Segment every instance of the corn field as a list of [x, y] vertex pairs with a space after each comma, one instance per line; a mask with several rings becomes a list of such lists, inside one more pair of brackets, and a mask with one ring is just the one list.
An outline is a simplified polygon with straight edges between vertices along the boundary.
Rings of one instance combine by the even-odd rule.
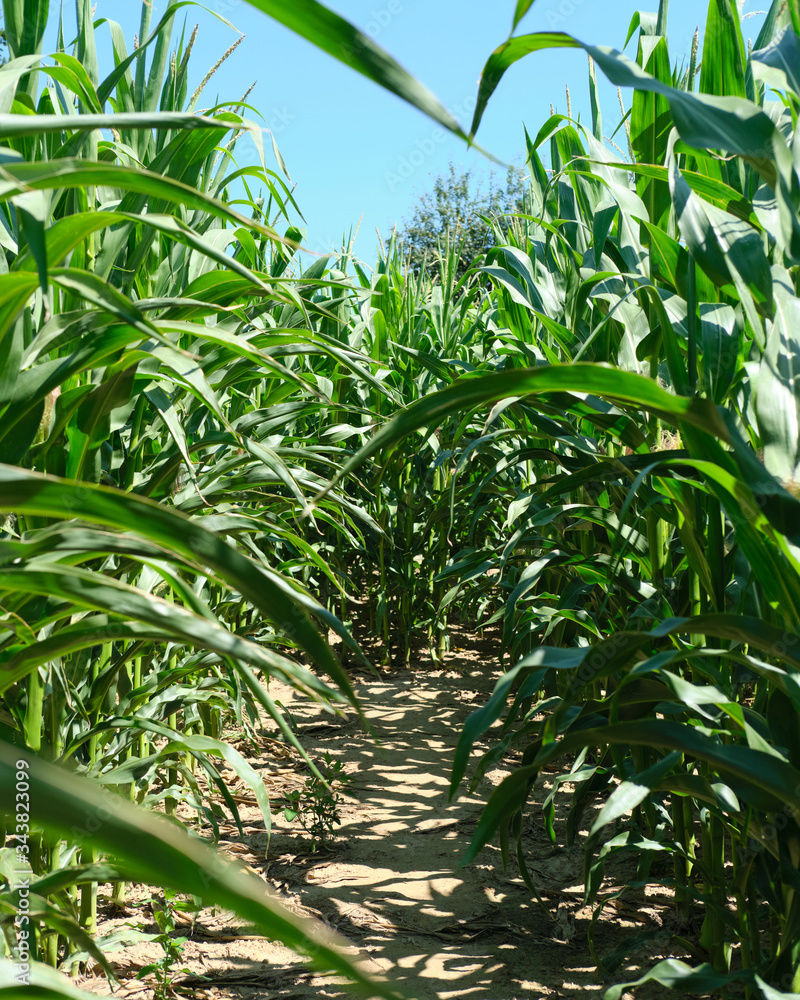
[[[458, 278], [459, 238], [443, 246], [436, 279], [411, 272], [397, 242], [369, 269], [348, 249], [306, 262], [282, 161], [243, 100], [206, 107], [207, 91], [188, 93], [192, 39], [173, 30], [181, 3], [170, 1], [158, 22], [145, 2], [135, 49], [112, 21], [96, 36], [90, 0], [76, 0], [78, 37], [42, 54], [49, 0], [2, 0], [10, 58], [0, 69], [0, 793], [4, 816], [0, 854], [0, 996], [85, 997], [69, 979], [88, 961], [115, 975], [97, 932], [97, 884], [158, 886], [227, 908], [368, 996], [398, 996], [347, 955], [344, 941], [291, 910], [214, 851], [220, 817], [239, 814], [219, 765], [224, 762], [257, 799], [268, 832], [273, 809], [260, 776], [225, 736], [231, 724], [252, 735], [265, 719], [325, 783], [268, 687], [274, 677], [332, 712], [358, 707], [346, 666], [367, 661], [350, 628], [356, 609], [379, 666], [403, 671], [421, 646], [445, 662], [452, 622], [499, 629], [501, 674], [491, 697], [467, 719], [451, 766], [453, 798], [503, 761], [509, 772], [486, 801], [467, 862], [496, 840], [535, 900], [541, 896], [522, 841], [530, 816], [556, 843], [554, 790], [572, 786], [564, 847], [583, 851], [585, 900], [599, 918], [621, 893], [669, 890], [675, 910], [665, 957], [631, 985], [614, 979], [623, 958], [588, 944], [612, 1000], [648, 981], [693, 994], [773, 999], [800, 993], [800, 140], [800, 0], [773, 0], [758, 38], [747, 47], [735, 0], [710, 0], [700, 53], [668, 50], [667, 3], [631, 23], [635, 59], [559, 32], [520, 34], [531, 0], [516, 3], [511, 36], [488, 56], [469, 133], [376, 43], [314, 0], [248, 2], [471, 143], [499, 81], [520, 59], [554, 47], [588, 52], [591, 121], [555, 114], [525, 139], [529, 177], [526, 212], [494, 220], [496, 245]], [[597, 74], [628, 90], [623, 117], [599, 106]], [[609, 893], [604, 868], [623, 854], [635, 859], [635, 881]], [[528, 800], [543, 768], [556, 774], [553, 794], [535, 811]], [[238, 167], [237, 143], [255, 142], [261, 165]]]

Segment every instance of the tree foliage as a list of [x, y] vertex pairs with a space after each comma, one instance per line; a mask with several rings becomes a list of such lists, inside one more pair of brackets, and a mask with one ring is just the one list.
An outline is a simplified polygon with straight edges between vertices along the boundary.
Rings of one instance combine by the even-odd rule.
[[479, 182], [473, 184], [473, 171], [459, 172], [451, 161], [448, 173], [436, 177], [432, 188], [419, 199], [410, 218], [394, 236], [415, 275], [426, 266], [434, 278], [438, 274], [440, 254], [447, 245], [459, 244], [457, 275], [459, 280], [479, 256], [483, 255], [496, 244], [496, 234], [492, 223], [499, 223], [503, 216], [523, 211], [528, 186], [524, 172], [509, 166], [503, 186], [491, 178], [487, 189]]

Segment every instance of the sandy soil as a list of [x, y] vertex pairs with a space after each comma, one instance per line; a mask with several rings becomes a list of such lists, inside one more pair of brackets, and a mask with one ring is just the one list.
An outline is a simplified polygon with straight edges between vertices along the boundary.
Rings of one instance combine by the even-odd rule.
[[[290, 753], [266, 738], [260, 750], [239, 746], [262, 771], [274, 803], [273, 831], [269, 844], [261, 815], [239, 788], [244, 840], [233, 823], [224, 827], [220, 847], [260, 875], [298, 912], [316, 916], [346, 937], [371, 971], [397, 985], [400, 992], [413, 1000], [448, 1000], [455, 997], [500, 1000], [591, 994], [600, 998], [607, 983], [596, 980], [585, 934], [592, 912], [582, 908], [582, 852], [554, 851], [535, 817], [529, 823], [527, 855], [545, 905], [540, 906], [521, 882], [513, 859], [504, 873], [499, 847], [488, 846], [470, 867], [460, 866], [484, 802], [505, 771], [491, 771], [474, 793], [449, 800], [449, 777], [455, 743], [466, 716], [482, 704], [497, 678], [497, 667], [479, 650], [450, 654], [446, 670], [422, 669], [357, 678], [356, 691], [376, 738], [364, 734], [355, 716], [338, 720], [292, 698], [292, 692], [273, 683], [269, 690], [291, 708], [302, 742], [313, 758], [331, 754], [353, 778], [341, 808], [342, 822], [329, 845], [313, 854], [302, 828], [283, 819], [281, 794], [302, 784], [304, 776]], [[208, 998], [276, 998], [298, 1000], [351, 995], [341, 981], [313, 975], [282, 945], [247, 935], [230, 915], [205, 909], [181, 933], [190, 934], [180, 965], [192, 974], [177, 974], [174, 986], [180, 995]], [[595, 937], [603, 952], [611, 949], [626, 929], [635, 933], [660, 924], [664, 910], [654, 899], [653, 905], [612, 909]], [[144, 942], [110, 954], [122, 982], [115, 996], [152, 998], [152, 984], [135, 978], [137, 971], [160, 955], [159, 947]], [[114, 914], [104, 886], [100, 934], [136, 924], [155, 931], [146, 890], [134, 889], [126, 912]], [[81, 981], [82, 988], [107, 993], [107, 982], [97, 974]], [[634, 980], [641, 971], [634, 962], [620, 969], [618, 980]], [[612, 866], [609, 872], [619, 885], [629, 876]], [[637, 958], [647, 967], [660, 957], [645, 953]], [[558, 796], [568, 805], [569, 785]], [[540, 802], [549, 785], [541, 781]]]

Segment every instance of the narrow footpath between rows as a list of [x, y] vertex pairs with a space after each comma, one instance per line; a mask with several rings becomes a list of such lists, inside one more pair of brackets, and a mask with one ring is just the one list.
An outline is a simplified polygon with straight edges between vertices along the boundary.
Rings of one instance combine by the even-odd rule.
[[[290, 709], [302, 742], [314, 759], [329, 753], [353, 778], [341, 808], [342, 822], [330, 844], [314, 853], [299, 824], [286, 821], [279, 806], [282, 790], [302, 784], [303, 774], [287, 766], [275, 741], [265, 740], [261, 757], [241, 745], [255, 767], [261, 769], [274, 800], [274, 825], [269, 847], [262, 819], [245, 794], [239, 796], [245, 840], [232, 823], [224, 828], [221, 849], [259, 874], [300, 913], [317, 916], [347, 939], [366, 970], [397, 985], [406, 998], [426, 1000], [473, 997], [477, 1000], [518, 1000], [548, 996], [575, 997], [587, 990], [599, 1000], [607, 983], [597, 982], [585, 935], [591, 912], [582, 908], [582, 854], [553, 851], [538, 822], [530, 823], [530, 855], [547, 911], [537, 904], [518, 876], [513, 857], [504, 873], [499, 847], [491, 845], [466, 869], [460, 866], [486, 798], [506, 771], [491, 771], [473, 794], [448, 800], [450, 769], [456, 742], [467, 715], [486, 700], [497, 673], [474, 653], [450, 656], [447, 671], [424, 669], [355, 679], [356, 692], [377, 738], [364, 734], [354, 714], [342, 721], [292, 697], [291, 690], [272, 683], [269, 691]], [[287, 947], [242, 933], [228, 913], [205, 910], [198, 915], [182, 956], [173, 986], [179, 995], [213, 999], [267, 997], [286, 1000], [352, 996], [341, 980], [311, 975]], [[157, 945], [143, 943], [128, 947], [112, 956], [124, 983], [116, 996], [150, 998], [151, 987], [135, 979], [137, 970], [160, 955]], [[639, 921], [619, 912], [597, 935], [606, 950], [626, 924], [629, 934]], [[148, 922], [147, 906], [114, 917], [110, 911], [100, 933], [137, 920]], [[106, 984], [98, 978], [82, 985], [104, 993]]]

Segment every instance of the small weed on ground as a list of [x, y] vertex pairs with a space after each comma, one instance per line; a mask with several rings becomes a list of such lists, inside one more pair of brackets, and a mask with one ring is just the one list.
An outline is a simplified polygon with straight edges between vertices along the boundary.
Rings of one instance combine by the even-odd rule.
[[159, 907], [153, 900], [153, 914], [160, 933], [153, 938], [161, 947], [164, 953], [158, 960], [142, 968], [137, 975], [138, 980], [152, 974], [155, 980], [153, 992], [155, 1000], [165, 1000], [169, 997], [175, 995], [174, 982], [177, 976], [191, 974], [190, 969], [177, 967], [182, 960], [182, 954], [188, 937], [173, 937], [176, 927], [175, 910], [196, 909], [192, 904], [178, 901], [177, 894], [165, 889], [163, 907]]
[[352, 780], [352, 776], [344, 772], [342, 761], [334, 760], [328, 751], [320, 768], [323, 779], [314, 774], [307, 776], [303, 789], [297, 789], [286, 795], [290, 805], [283, 812], [288, 821], [298, 820], [305, 831], [310, 835], [312, 852], [316, 852], [341, 822], [340, 807], [344, 790]]

